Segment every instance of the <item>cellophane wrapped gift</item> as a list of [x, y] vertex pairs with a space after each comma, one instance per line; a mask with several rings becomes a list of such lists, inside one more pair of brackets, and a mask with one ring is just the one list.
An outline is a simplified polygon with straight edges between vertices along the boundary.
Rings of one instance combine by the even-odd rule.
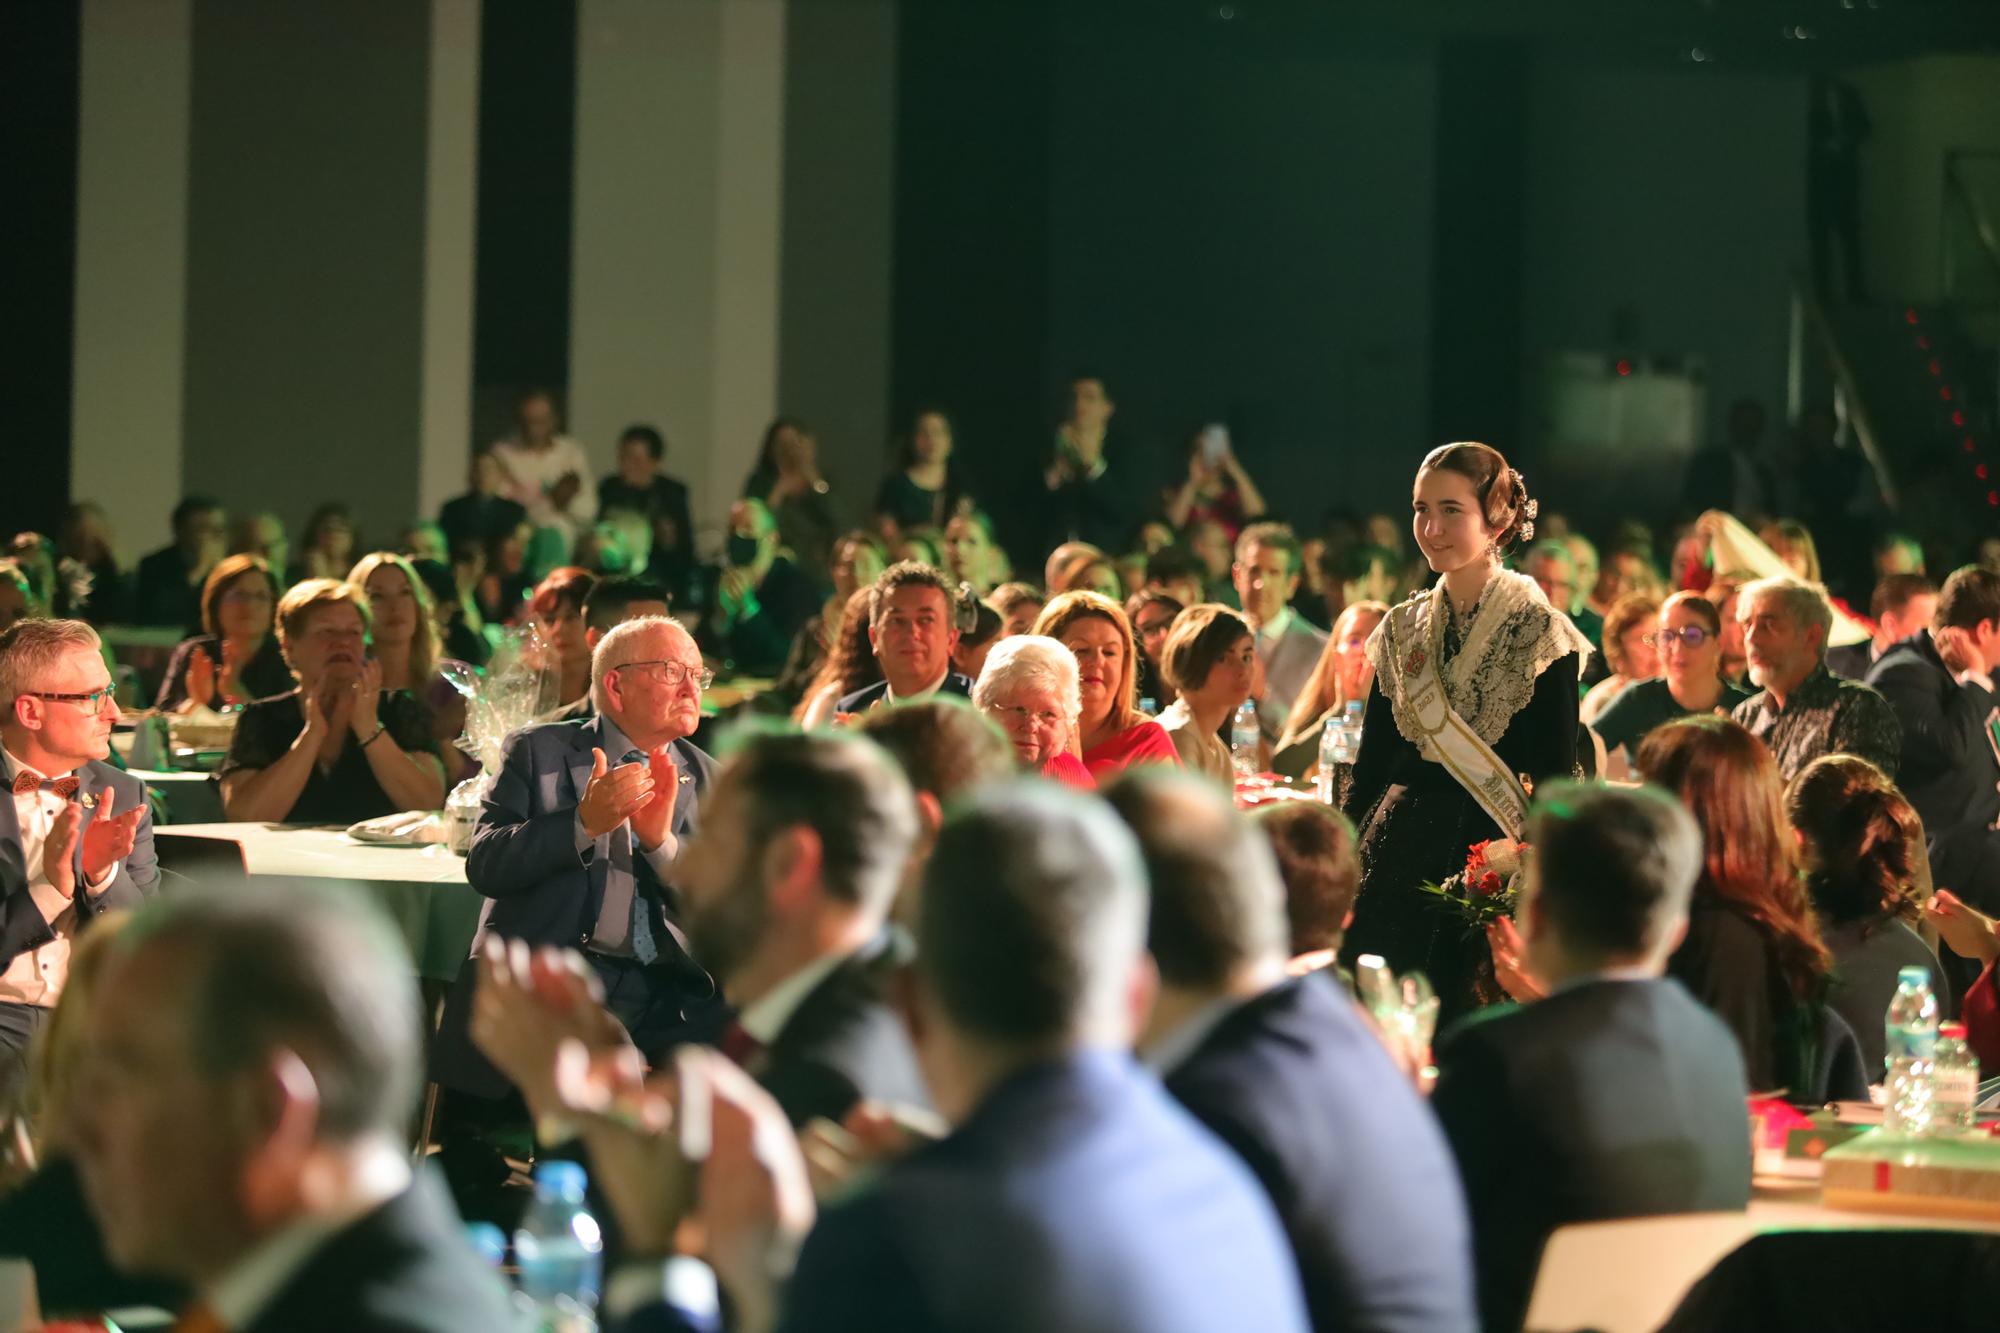
[[453, 664], [445, 669], [446, 680], [466, 699], [465, 729], [455, 744], [478, 763], [479, 771], [458, 784], [447, 797], [444, 808], [450, 847], [465, 855], [483, 802], [498, 773], [507, 737], [557, 706], [561, 673], [550, 641], [531, 623], [504, 632], [483, 672]]

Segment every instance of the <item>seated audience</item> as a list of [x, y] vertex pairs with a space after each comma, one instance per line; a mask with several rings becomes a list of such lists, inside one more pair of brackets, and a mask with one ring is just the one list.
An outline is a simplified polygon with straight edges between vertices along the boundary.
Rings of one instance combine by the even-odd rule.
[[1149, 592], [1158, 593], [1183, 607], [1212, 599], [1206, 596], [1207, 585], [1204, 567], [1199, 559], [1184, 546], [1172, 545], [1152, 554], [1147, 560], [1145, 581], [1140, 595]]
[[120, 716], [96, 631], [81, 621], [33, 619], [0, 632], [0, 738], [9, 798], [0, 804], [0, 1035], [0, 1113], [18, 1106], [30, 1045], [62, 993], [74, 941], [106, 910], [136, 906], [159, 882], [152, 823], [143, 783], [111, 765], [110, 734]]
[[589, 694], [591, 683], [591, 650], [583, 610], [584, 604], [598, 577], [579, 567], [567, 566], [552, 571], [535, 587], [528, 601], [528, 609], [558, 672], [556, 703], [559, 707], [576, 704]]
[[[1400, 600], [1411, 582], [1407, 577], [1403, 558], [1397, 548], [1372, 544], [1364, 544], [1351, 548], [1341, 564], [1341, 593], [1345, 605], [1364, 600], [1391, 605]], [[1420, 578], [1415, 586], [1423, 586]]]
[[1036, 635], [1018, 635], [1001, 641], [989, 656], [971, 695], [973, 704], [1004, 731], [1021, 768], [1073, 786], [1091, 789], [1096, 783], [1078, 755], [1077, 729], [1081, 708], [1077, 660], [1068, 648], [1053, 638]]
[[899, 443], [895, 465], [884, 477], [875, 495], [874, 516], [885, 538], [893, 540], [914, 529], [942, 530], [971, 503], [954, 482], [949, 462], [953, 449], [953, 427], [948, 417], [941, 411], [928, 409], [917, 412], [907, 433]]
[[984, 599], [1003, 617], [1002, 637], [1006, 637], [1031, 632], [1045, 605], [1045, 599], [1040, 591], [1027, 583], [1003, 583]]
[[1634, 591], [1619, 598], [1604, 618], [1601, 651], [1608, 674], [1590, 687], [1579, 704], [1579, 722], [1590, 725], [1629, 685], [1661, 676], [1661, 665], [1655, 642], [1655, 627], [1661, 607], [1659, 596]]
[[902, 561], [890, 567], [876, 580], [868, 630], [870, 644], [884, 674], [881, 681], [840, 698], [834, 707], [838, 713], [859, 713], [875, 706], [928, 698], [939, 692], [968, 698], [971, 681], [951, 669], [951, 657], [961, 633], [961, 608], [950, 580], [935, 567]]
[[1766, 523], [1758, 532], [1758, 537], [1796, 579], [1809, 583], [1821, 583], [1822, 567], [1814, 538], [1805, 525], [1794, 519], [1777, 519]]
[[1660, 792], [1560, 784], [1540, 794], [1527, 837], [1536, 850], [1517, 909], [1529, 967], [1548, 990], [1547, 997], [1518, 1008], [1496, 1007], [1467, 1018], [1439, 1040], [1434, 1105], [1456, 1156], [1471, 1208], [1482, 1326], [1491, 1332], [1521, 1327], [1545, 1240], [1557, 1228], [1570, 1223], [1688, 1212], [1743, 1210], [1750, 1198], [1750, 1162], [1743, 1063], [1727, 1028], [1663, 973], [1689, 921], [1690, 893], [1703, 870], [1703, 836], [1686, 813]]
[[1903, 740], [1898, 782], [1921, 818], [1931, 845], [1933, 877], [1987, 912], [2000, 912], [2000, 785], [2000, 742], [1991, 730], [2000, 674], [2000, 574], [1970, 565], [1948, 576], [1936, 605], [1934, 623], [1887, 651], [1869, 672], [1868, 683], [1885, 698], [1899, 722]]
[[1066, 582], [1070, 571], [1089, 560], [1106, 558], [1104, 550], [1086, 541], [1069, 540], [1054, 547], [1044, 562], [1044, 585], [1052, 596], [1068, 589]]
[[1204, 595], [1195, 600], [1215, 601], [1238, 608], [1240, 602], [1231, 577], [1235, 540], [1221, 523], [1208, 519], [1191, 522], [1184, 531], [1185, 542], [1199, 563], [1204, 582]]
[[484, 546], [512, 533], [527, 519], [526, 507], [505, 494], [508, 478], [504, 466], [489, 449], [475, 454], [470, 464], [468, 492], [443, 503], [438, 520], [454, 550], [462, 543], [476, 543]]
[[440, 674], [445, 666], [428, 587], [408, 560], [391, 552], [375, 552], [360, 558], [347, 580], [365, 594], [373, 621], [369, 651], [381, 668], [383, 690], [413, 696], [429, 713], [436, 747], [452, 783], [470, 773], [470, 760], [453, 743], [464, 730], [465, 700]]
[[1833, 613], [1822, 587], [1795, 577], [1761, 579], [1744, 587], [1738, 595], [1737, 616], [1743, 627], [1751, 681], [1761, 690], [1732, 710], [1732, 716], [1773, 750], [1782, 777], [1789, 781], [1814, 758], [1833, 753], [1856, 754], [1895, 776], [1899, 761], [1902, 731], [1895, 712], [1874, 688], [1831, 675], [1822, 660]]
[[588, 483], [590, 465], [578, 441], [560, 434], [560, 423], [553, 395], [544, 389], [532, 389], [520, 395], [515, 404], [515, 435], [492, 444], [488, 451], [504, 476], [501, 493], [521, 506], [538, 532], [550, 534], [555, 564], [566, 563], [576, 538], [596, 520], [598, 496]]
[[1388, 605], [1379, 601], [1361, 600], [1348, 603], [1336, 620], [1319, 659], [1298, 693], [1270, 760], [1273, 771], [1297, 780], [1317, 771], [1321, 736], [1325, 726], [1344, 717], [1349, 700], [1366, 705], [1375, 674], [1366, 654], [1366, 642], [1388, 612]]
[[771, 690], [780, 700], [794, 707], [802, 704], [815, 677], [819, 674], [842, 631], [844, 610], [858, 589], [871, 585], [886, 567], [882, 545], [872, 536], [857, 529], [842, 536], [834, 545], [830, 568], [832, 589], [816, 613], [803, 622], [794, 636], [784, 664]]
[[775, 519], [779, 540], [799, 569], [815, 584], [825, 584], [833, 539], [842, 529], [829, 485], [818, 468], [816, 436], [800, 421], [780, 417], [766, 428], [757, 464], [743, 485], [742, 498], [759, 500]]
[[1295, 701], [1320, 658], [1329, 636], [1300, 617], [1289, 606], [1300, 579], [1301, 552], [1296, 536], [1282, 524], [1258, 523], [1246, 528], [1238, 539], [1232, 575], [1244, 617], [1254, 632], [1256, 655], [1263, 667], [1261, 687], [1256, 699], [1260, 727], [1267, 742], [1279, 741]]
[[1885, 1045], [1883, 1019], [1903, 968], [1918, 965], [1930, 971], [1933, 991], [1943, 1001], [1950, 993], [1936, 955], [1912, 927], [1920, 920], [1919, 882], [1924, 851], [1922, 828], [1907, 798], [1874, 766], [1854, 756], [1836, 755], [1814, 760], [1789, 786], [1785, 807], [1797, 834], [1809, 895], [1834, 965], [1829, 1002], [1856, 1033], [1870, 1082], [1879, 1081], [1884, 1067]]
[[[1293, 1333], [1307, 1328], [1296, 1270], [1267, 1197], [1241, 1163], [1130, 1063], [1135, 999], [1145, 994], [1146, 875], [1130, 835], [1103, 809], [1037, 785], [979, 792], [945, 824], [924, 876], [911, 1026], [934, 1103], [953, 1126], [946, 1138], [917, 1148], [822, 1213], [811, 1228], [781, 1299], [772, 1286], [785, 1235], [750, 1235], [709, 1214], [710, 1252], [731, 1256], [721, 1275], [738, 1311], [779, 1311], [784, 1329], [1030, 1329], [1053, 1333], [1206, 1333], [1222, 1327]], [[662, 1219], [644, 1221], [647, 1236], [661, 1235]], [[761, 1190], [769, 1179], [745, 1159]]]
[[1591, 726], [1606, 747], [1610, 764], [1604, 776], [1621, 780], [1629, 774], [1631, 754], [1645, 735], [1662, 723], [1687, 714], [1727, 713], [1751, 696], [1723, 676], [1723, 622], [1715, 605], [1695, 593], [1679, 592], [1664, 601], [1650, 635], [1663, 675], [1631, 684], [1612, 700]]
[[[732, 506], [724, 563], [714, 572], [714, 590], [698, 637], [707, 651], [746, 675], [775, 678], [784, 667], [794, 637], [820, 607], [827, 586], [800, 566], [789, 551], [781, 549], [779, 529], [770, 510], [758, 499], [741, 499]], [[826, 555], [821, 554], [819, 568], [826, 568]]]
[[1871, 640], [1829, 648], [1826, 654], [1827, 667], [1837, 675], [1854, 680], [1866, 680], [1872, 666], [1895, 645], [1929, 628], [1934, 618], [1939, 598], [1938, 587], [1920, 573], [1892, 573], [1883, 578], [1871, 595], [1870, 614], [1875, 623]]
[[1585, 581], [1576, 556], [1568, 545], [1552, 536], [1546, 536], [1528, 548], [1519, 561], [1520, 570], [1534, 580], [1552, 607], [1565, 613], [1592, 644], [1601, 648], [1603, 633], [1603, 619], [1587, 608], [1584, 598], [1590, 587]]
[[1060, 594], [1046, 605], [1032, 632], [1060, 641], [1075, 656], [1078, 666], [1081, 708], [1077, 726], [1080, 756], [1086, 768], [1100, 783], [1130, 765], [1161, 762], [1180, 763], [1173, 740], [1158, 723], [1136, 709], [1136, 647], [1130, 625], [1118, 603], [1095, 593], [1080, 591]]
[[[509, 738], [500, 772], [482, 808], [465, 866], [469, 885], [494, 902], [482, 917], [471, 955], [479, 958], [488, 939], [581, 949], [604, 989], [605, 1003], [648, 1059], [703, 1029], [715, 1001], [715, 983], [689, 955], [675, 861], [715, 789], [715, 762], [689, 739], [700, 721], [701, 692], [712, 680], [689, 634], [671, 618], [648, 617], [619, 624], [599, 639], [592, 657], [590, 686], [597, 715], [585, 721], [533, 724]], [[434, 1078], [449, 1088], [488, 1098], [504, 1097], [508, 1083], [469, 1043], [477, 970], [463, 967], [447, 1002], [433, 1053]]]
[[1175, 529], [1184, 529], [1193, 521], [1211, 521], [1220, 525], [1232, 542], [1247, 524], [1263, 517], [1267, 509], [1263, 497], [1235, 455], [1227, 427], [1211, 423], [1191, 436], [1185, 446], [1185, 477], [1167, 489], [1163, 497], [1165, 518]]
[[[645, 617], [666, 617], [669, 613], [667, 592], [660, 584], [644, 578], [612, 576], [593, 582], [584, 598], [582, 612], [584, 644], [592, 654], [606, 633], [617, 625]], [[587, 690], [578, 699], [548, 712], [539, 721], [585, 721], [594, 715], [593, 695]]]
[[1160, 988], [1139, 1049], [1175, 1097], [1243, 1158], [1271, 1196], [1293, 1249], [1314, 1329], [1476, 1330], [1465, 1199], [1439, 1125], [1347, 995], [1321, 976], [1289, 976], [1290, 943], [1283, 885], [1265, 839], [1214, 789], [1177, 774], [1136, 774], [1113, 787], [1109, 799], [1137, 835], [1152, 889], [1148, 946], [1160, 974]]
[[[1797, 839], [1784, 813], [1782, 784], [1772, 754], [1738, 723], [1701, 714], [1667, 722], [1641, 740], [1635, 766], [1640, 778], [1680, 797], [1701, 830], [1702, 856], [1684, 936], [1667, 962], [1667, 971], [1722, 1020], [1737, 1039], [1752, 1090], [1788, 1090], [1801, 1100], [1816, 1099], [1831, 964], [1799, 869]], [[1833, 1097], [1866, 1094], [1863, 1086], [1836, 1090]]]
[[400, 811], [439, 809], [444, 798], [444, 776], [429, 710], [409, 693], [384, 691], [382, 664], [367, 653], [372, 621], [365, 594], [348, 584], [310, 579], [291, 588], [278, 603], [276, 618], [278, 642], [297, 684], [293, 690], [248, 704], [241, 714], [219, 775], [225, 816], [232, 821], [343, 825]]
[[807, 687], [793, 713], [793, 719], [809, 730], [834, 722], [839, 702], [844, 698], [882, 682], [885, 676], [872, 644], [872, 612], [876, 593], [873, 584], [857, 588], [848, 600], [840, 618], [838, 632], [824, 663]]
[[598, 505], [600, 514], [630, 513], [641, 517], [650, 536], [649, 557], [644, 573], [667, 587], [675, 600], [685, 600], [695, 568], [694, 531], [687, 485], [660, 472], [667, 441], [656, 427], [637, 423], [624, 429], [617, 444], [617, 472], [598, 483]]
[[1163, 672], [1178, 697], [1159, 717], [1159, 724], [1169, 733], [1183, 766], [1231, 789], [1234, 781], [1231, 751], [1219, 734], [1256, 687], [1259, 667], [1253, 630], [1242, 615], [1216, 603], [1202, 603], [1184, 610], [1173, 622], [1162, 653]]
[[1148, 589], [1133, 594], [1125, 603], [1125, 613], [1132, 626], [1139, 653], [1139, 676], [1135, 688], [1140, 700], [1141, 711], [1157, 716], [1161, 709], [1174, 701], [1175, 691], [1162, 674], [1161, 656], [1171, 625], [1187, 606], [1160, 591]]
[[225, 555], [227, 515], [220, 503], [203, 496], [187, 496], [175, 508], [172, 515], [173, 543], [142, 558], [135, 573], [134, 613], [140, 624], [152, 626], [183, 627], [190, 634], [200, 632], [200, 593], [212, 568]]
[[128, 618], [131, 593], [130, 582], [118, 559], [110, 523], [100, 504], [82, 500], [69, 506], [58, 533], [58, 555], [65, 566], [79, 570], [88, 576], [88, 585], [70, 609], [73, 616], [98, 624], [118, 623]]
[[1271, 845], [1285, 890], [1290, 935], [1288, 971], [1295, 976], [1326, 969], [1333, 978], [1341, 977], [1336, 961], [1347, 924], [1351, 921], [1359, 887], [1360, 867], [1354, 827], [1338, 809], [1317, 802], [1287, 801], [1267, 804], [1255, 810], [1250, 819]]
[[287, 574], [287, 586], [309, 579], [343, 580], [354, 563], [356, 540], [349, 506], [342, 502], [328, 502], [317, 506], [308, 519], [296, 559]]
[[529, 545], [534, 535], [534, 528], [524, 520], [513, 528], [491, 540], [486, 547], [482, 571], [474, 596], [483, 624], [508, 625], [519, 623], [528, 613], [527, 601], [537, 581], [530, 573], [527, 561]]
[[109, 1255], [122, 1270], [158, 1274], [196, 1292], [176, 1328], [271, 1333], [392, 1328], [410, 1333], [488, 1333], [511, 1326], [513, 1311], [502, 1280], [468, 1246], [459, 1217], [437, 1183], [412, 1171], [406, 1137], [419, 1083], [422, 1008], [405, 947], [376, 909], [353, 897], [272, 884], [255, 893], [184, 893], [153, 905], [113, 941], [87, 1018], [85, 1096], [77, 1097], [72, 1147]]
[[1002, 624], [999, 614], [983, 602], [969, 597], [971, 588], [961, 583], [960, 592], [970, 602], [971, 626], [962, 630], [950, 656], [952, 670], [970, 680], [977, 679], [992, 648], [1000, 640]]
[[914, 529], [900, 534], [889, 546], [891, 562], [911, 562], [942, 570], [946, 568], [942, 535], [933, 529]]
[[1976, 972], [1976, 980], [1962, 992], [1958, 1017], [1966, 1024], [1968, 1042], [1983, 1071], [2000, 1068], [2000, 986], [1996, 986], [1996, 961], [2000, 961], [2000, 921], [1967, 904], [1945, 888], [1937, 888], [1923, 910], [1926, 923], [1935, 928], [1945, 947], [1946, 957], [1955, 956], [1969, 962]]
[[260, 556], [230, 555], [217, 562], [203, 586], [201, 604], [202, 635], [182, 641], [170, 659], [154, 706], [163, 711], [186, 713], [198, 707], [219, 710], [285, 692], [293, 683], [274, 633], [274, 612], [280, 591], [271, 568]]

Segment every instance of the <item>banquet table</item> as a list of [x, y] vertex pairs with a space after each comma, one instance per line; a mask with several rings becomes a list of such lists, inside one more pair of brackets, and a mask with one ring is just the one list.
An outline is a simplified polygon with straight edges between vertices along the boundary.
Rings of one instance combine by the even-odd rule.
[[[440, 843], [420, 847], [380, 845], [356, 841], [339, 828], [249, 823], [168, 824], [155, 829], [156, 841], [193, 838], [233, 843], [240, 847], [250, 889], [280, 881], [337, 887], [364, 895], [391, 918], [406, 942], [419, 976], [429, 981], [451, 981], [468, 954], [484, 900], [467, 883], [464, 859]], [[174, 848], [162, 846], [162, 862], [172, 869]]]
[[1757, 1235], [1776, 1231], [1944, 1229], [2000, 1235], [2000, 1224], [1954, 1218], [1838, 1210], [1821, 1203], [1817, 1183], [1760, 1179], [1748, 1211], [1692, 1214], [1571, 1225], [1558, 1229], [1545, 1247], [1525, 1327], [1529, 1329], [1595, 1329], [1607, 1333], [1651, 1333], [1667, 1320], [1696, 1282], [1727, 1255]]
[[166, 802], [167, 824], [214, 824], [222, 821], [223, 813], [220, 789], [209, 773], [197, 770], [165, 770], [127, 769], [130, 775], [139, 779], [151, 790], [159, 793]]

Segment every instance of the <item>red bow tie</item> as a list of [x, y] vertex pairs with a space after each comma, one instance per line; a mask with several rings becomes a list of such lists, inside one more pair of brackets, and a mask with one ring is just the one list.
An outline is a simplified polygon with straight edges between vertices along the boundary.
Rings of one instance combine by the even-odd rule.
[[17, 776], [13, 785], [13, 791], [16, 796], [46, 789], [66, 801], [74, 797], [80, 787], [80, 779], [73, 774], [55, 778], [46, 778], [33, 770], [24, 768]]

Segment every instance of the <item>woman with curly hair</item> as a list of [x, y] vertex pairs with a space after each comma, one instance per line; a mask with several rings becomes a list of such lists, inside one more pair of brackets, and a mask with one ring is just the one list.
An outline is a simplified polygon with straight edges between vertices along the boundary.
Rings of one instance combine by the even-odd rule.
[[874, 602], [873, 584], [861, 586], [850, 595], [840, 617], [838, 631], [822, 665], [793, 714], [795, 721], [808, 728], [826, 725], [835, 719], [835, 701], [884, 679], [884, 673], [872, 647], [869, 632]]
[[[1821, 1037], [1833, 964], [1800, 871], [1797, 839], [1785, 814], [1783, 785], [1772, 752], [1742, 725], [1714, 715], [1693, 715], [1665, 723], [1641, 741], [1635, 764], [1642, 779], [1678, 796], [1695, 818], [1704, 836], [1703, 869], [1695, 887], [1685, 939], [1668, 961], [1668, 972], [1728, 1024], [1740, 1044], [1752, 1090], [1787, 1090], [1800, 1097], [1814, 1096], [1823, 1086]], [[1857, 1085], [1830, 1089], [1835, 1097], [1865, 1096], [1866, 1081], [1856, 1062]]]

